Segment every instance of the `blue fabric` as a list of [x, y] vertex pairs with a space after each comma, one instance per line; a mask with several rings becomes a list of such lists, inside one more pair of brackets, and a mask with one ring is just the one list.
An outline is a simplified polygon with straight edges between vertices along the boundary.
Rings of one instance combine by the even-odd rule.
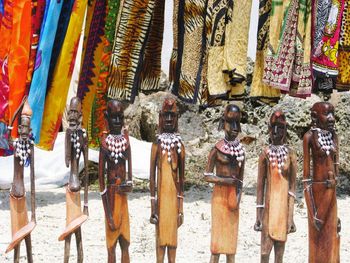
[[0, 12], [3, 16], [4, 12], [4, 0], [0, 0]]
[[28, 98], [28, 101], [33, 111], [33, 115], [31, 121], [32, 132], [35, 139], [35, 143], [38, 143], [40, 139], [40, 132], [42, 124], [42, 119], [45, 103], [45, 97], [47, 88], [47, 84], [49, 68], [53, 46], [59, 19], [62, 7], [63, 1], [59, 1], [51, 0], [52, 1], [47, 1], [43, 23], [42, 25], [40, 38], [32, 81]]
[[7, 125], [5, 123], [1, 122], [0, 123], [0, 149], [9, 149], [9, 147], [7, 135]]
[[55, 67], [57, 63], [58, 58], [63, 45], [71, 15], [73, 7], [75, 0], [66, 0], [68, 1], [64, 1], [60, 15], [58, 26], [56, 33], [53, 50], [52, 52], [50, 65], [48, 79], [48, 89], [50, 89], [53, 77]]

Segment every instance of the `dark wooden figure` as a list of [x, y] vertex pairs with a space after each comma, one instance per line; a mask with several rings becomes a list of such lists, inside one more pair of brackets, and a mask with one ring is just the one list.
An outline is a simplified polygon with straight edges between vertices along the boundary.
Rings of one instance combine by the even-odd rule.
[[[82, 116], [81, 109], [81, 103], [78, 97], [73, 97], [70, 102], [70, 106], [68, 114], [69, 127], [67, 128], [65, 136], [65, 160], [66, 166], [71, 168], [69, 180], [66, 189], [66, 227], [63, 232], [59, 237], [59, 241], [65, 240], [64, 253], [64, 263], [68, 263], [70, 255], [70, 243], [72, 234], [75, 234], [77, 249], [77, 262], [79, 263], [83, 262], [83, 251], [81, 229], [81, 225], [88, 219], [88, 185], [89, 181], [88, 170], [88, 140], [86, 130], [81, 127]], [[83, 155], [84, 161], [84, 208], [82, 213], [81, 204], [81, 198], [80, 191], [81, 187], [79, 177], [79, 162], [81, 155]]]
[[[210, 263], [218, 263], [220, 254], [226, 254], [226, 263], [234, 263], [237, 245], [239, 217], [239, 206], [241, 198], [242, 190], [245, 161], [245, 152], [243, 147], [237, 137], [241, 129], [240, 125], [241, 113], [239, 108], [235, 105], [228, 105], [220, 122], [219, 126], [219, 130], [223, 129], [225, 132], [225, 138], [216, 143], [215, 147], [211, 151], [208, 158], [208, 161], [204, 175], [204, 180], [210, 183], [214, 183], [214, 185], [211, 203], [212, 207], [211, 212], [212, 219], [211, 236], [211, 254]], [[213, 173], [215, 167], [216, 174]]]
[[335, 132], [334, 106], [327, 102], [319, 102], [314, 104], [311, 110], [312, 126], [310, 130], [305, 134], [303, 139], [304, 165], [303, 173], [304, 193], [308, 211], [309, 247], [309, 263], [336, 263], [340, 262], [339, 250], [340, 240], [339, 231], [340, 233], [340, 221], [337, 216], [337, 210], [336, 187], [339, 168], [339, 149], [338, 138]]
[[[107, 109], [105, 113], [105, 117], [109, 131], [104, 132], [101, 138], [101, 142], [99, 158], [99, 183], [106, 219], [106, 238], [108, 254], [108, 263], [112, 263], [116, 262], [116, 253], [115, 251], [118, 240], [121, 248], [121, 263], [130, 263], [129, 253], [130, 237], [129, 215], [128, 210], [127, 193], [132, 191], [132, 171], [131, 148], [128, 133], [124, 126], [124, 112], [123, 105], [118, 101], [112, 100], [107, 103]], [[126, 162], [127, 164], [127, 173], [126, 170]]]
[[[6, 254], [14, 248], [14, 262], [18, 263], [20, 256], [20, 244], [23, 239], [25, 240], [27, 255], [27, 262], [33, 263], [31, 239], [31, 233], [36, 225], [35, 202], [35, 185], [34, 162], [34, 143], [31, 137], [30, 121], [32, 113], [28, 102], [25, 102], [21, 113], [20, 124], [18, 130], [19, 138], [13, 141], [14, 151], [14, 176], [12, 186], [10, 192], [10, 201], [12, 240], [6, 250]], [[30, 166], [31, 198], [31, 221], [28, 220], [24, 182], [24, 166]]]
[[286, 145], [287, 124], [285, 116], [283, 112], [278, 110], [273, 113], [270, 119], [269, 128], [269, 135], [271, 144], [265, 147], [259, 157], [258, 179], [257, 186], [257, 215], [256, 222], [254, 226], [254, 231], [261, 231], [261, 263], [268, 263], [273, 246], [275, 251], [275, 263], [282, 263], [284, 251], [288, 233], [296, 232], [296, 228], [293, 219], [295, 195], [295, 187], [297, 163], [295, 151]]
[[183, 224], [184, 217], [183, 210], [184, 174], [185, 168], [185, 149], [181, 137], [177, 134], [178, 130], [178, 115], [176, 101], [171, 98], [167, 98], [164, 102], [161, 110], [159, 114], [159, 134], [156, 142], [152, 144], [150, 167], [150, 182], [151, 204], [151, 213], [150, 222], [156, 226], [156, 257], [158, 263], [164, 262], [165, 254], [167, 250], [168, 263], [174, 263], [176, 259], [177, 239], [178, 228]]

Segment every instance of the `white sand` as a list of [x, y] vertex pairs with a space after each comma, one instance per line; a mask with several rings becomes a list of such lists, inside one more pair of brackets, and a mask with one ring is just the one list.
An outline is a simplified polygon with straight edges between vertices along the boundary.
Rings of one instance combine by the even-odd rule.
[[[63, 250], [64, 242], [59, 242], [57, 238], [65, 226], [65, 192], [64, 188], [37, 192], [37, 218], [38, 224], [32, 235], [34, 262], [63, 262]], [[208, 191], [193, 190], [186, 192], [184, 209], [185, 217], [185, 222], [179, 231], [179, 245], [177, 251], [177, 262], [208, 262], [210, 257], [210, 195]], [[155, 262], [155, 245], [154, 226], [149, 223], [150, 209], [150, 201], [148, 193], [131, 193], [129, 197], [129, 206], [131, 229], [131, 243], [130, 248], [131, 262], [144, 263]], [[99, 262], [107, 262], [107, 253], [105, 245], [105, 239], [104, 218], [102, 204], [98, 193], [92, 192], [89, 197], [90, 218], [82, 227], [83, 234], [84, 262], [92, 263]], [[239, 243], [236, 258], [238, 262], [259, 262], [260, 240], [260, 234], [253, 230], [255, 219], [255, 196], [244, 195], [242, 201], [240, 211]], [[290, 235], [286, 247], [284, 262], [297, 263], [307, 262], [308, 249], [306, 208], [296, 208], [295, 217], [297, 232]], [[3, 254], [11, 238], [10, 231], [10, 214], [8, 206], [8, 192], [0, 192], [0, 251], [0, 262], [13, 262], [13, 253]], [[350, 256], [350, 236], [349, 197], [338, 198], [338, 207], [339, 215], [342, 220], [341, 262], [347, 262]], [[71, 245], [71, 262], [76, 262], [75, 243], [73, 238]], [[26, 262], [24, 241], [21, 248], [21, 262]], [[120, 262], [120, 251], [118, 247], [117, 252], [117, 262]], [[273, 262], [273, 252], [270, 260]], [[223, 256], [220, 262], [225, 262]]]

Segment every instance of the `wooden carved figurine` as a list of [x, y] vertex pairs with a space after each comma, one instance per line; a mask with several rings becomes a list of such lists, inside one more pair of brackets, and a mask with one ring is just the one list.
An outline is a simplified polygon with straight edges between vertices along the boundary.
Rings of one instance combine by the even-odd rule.
[[[88, 219], [88, 182], [89, 182], [87, 165], [88, 161], [88, 140], [86, 131], [81, 126], [82, 115], [81, 110], [81, 103], [78, 97], [73, 97], [70, 102], [70, 106], [68, 114], [69, 127], [67, 128], [65, 136], [65, 160], [66, 166], [71, 168], [69, 180], [66, 189], [66, 227], [62, 234], [59, 237], [59, 241], [65, 240], [64, 257], [64, 262], [69, 263], [71, 235], [75, 233], [77, 249], [77, 262], [83, 262], [83, 251], [82, 242], [81, 225]], [[81, 187], [79, 177], [79, 161], [82, 154], [84, 158], [85, 175], [84, 208], [82, 213], [80, 190]]]
[[314, 104], [311, 110], [312, 127], [304, 136], [303, 140], [304, 162], [303, 177], [305, 201], [307, 205], [308, 211], [309, 247], [309, 263], [336, 263], [340, 262], [339, 251], [340, 235], [339, 237], [340, 227], [340, 221], [337, 216], [337, 211], [336, 188], [338, 171], [339, 157], [338, 139], [335, 131], [335, 127], [334, 109], [333, 105], [327, 102], [319, 102]]
[[178, 227], [182, 225], [184, 219], [183, 214], [183, 193], [185, 160], [185, 149], [180, 136], [177, 134], [178, 130], [178, 115], [176, 101], [171, 98], [167, 98], [164, 102], [161, 110], [159, 114], [159, 132], [156, 142], [152, 144], [150, 168], [151, 213], [150, 222], [156, 226], [156, 255], [158, 263], [164, 262], [165, 253], [167, 249], [168, 262], [174, 263], [176, 258], [177, 238]]
[[[226, 259], [228, 263], [234, 263], [237, 245], [239, 217], [239, 207], [242, 191], [243, 178], [245, 162], [245, 150], [237, 137], [241, 129], [240, 125], [241, 113], [239, 108], [235, 105], [228, 105], [225, 110], [222, 118], [219, 124], [219, 130], [224, 129], [225, 133], [225, 138], [216, 143], [215, 147], [210, 152], [204, 176], [205, 181], [215, 184], [212, 195], [211, 206], [212, 227], [211, 228], [211, 256], [210, 263], [218, 263], [220, 254], [226, 254]], [[216, 174], [213, 173], [215, 167]]]
[[275, 253], [275, 263], [283, 263], [283, 256], [288, 233], [296, 232], [296, 228], [293, 219], [295, 195], [296, 167], [296, 155], [294, 151], [285, 144], [287, 129], [286, 117], [282, 111], [275, 111], [270, 118], [269, 128], [270, 144], [263, 149], [259, 157], [259, 163], [257, 189], [257, 215], [256, 222], [254, 226], [254, 231], [261, 231], [261, 262], [265, 263], [269, 262], [269, 257], [273, 246]]
[[[124, 112], [122, 104], [116, 100], [112, 100], [107, 103], [107, 109], [105, 112], [105, 117], [109, 131], [103, 133], [101, 140], [101, 144], [99, 158], [99, 183], [106, 219], [106, 238], [108, 254], [108, 262], [112, 263], [116, 262], [116, 255], [115, 251], [118, 240], [121, 248], [121, 263], [130, 263], [129, 255], [130, 235], [129, 217], [127, 197], [127, 193], [132, 191], [132, 165], [130, 144], [127, 130], [123, 128], [124, 124]], [[126, 161], [127, 163], [127, 176], [126, 173]]]
[[[30, 121], [32, 113], [28, 102], [25, 102], [21, 115], [18, 130], [19, 138], [14, 140], [13, 144], [14, 150], [14, 176], [9, 198], [11, 215], [12, 240], [10, 244], [7, 248], [6, 253], [14, 249], [14, 262], [18, 263], [20, 256], [20, 244], [23, 239], [25, 240], [27, 255], [27, 262], [32, 263], [33, 261], [32, 255], [31, 234], [36, 225], [35, 206], [35, 185], [34, 162], [34, 142], [31, 136]], [[31, 198], [31, 221], [28, 220], [24, 182], [24, 167], [28, 166], [30, 166]]]

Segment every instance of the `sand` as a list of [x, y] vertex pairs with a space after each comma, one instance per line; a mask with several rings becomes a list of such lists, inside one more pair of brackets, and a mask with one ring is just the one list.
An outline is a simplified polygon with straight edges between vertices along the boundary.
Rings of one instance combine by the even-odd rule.
[[[210, 254], [210, 189], [206, 190], [193, 189], [185, 193], [184, 213], [185, 217], [184, 225], [180, 227], [177, 254], [177, 262], [209, 262]], [[63, 262], [64, 242], [59, 242], [58, 237], [65, 226], [65, 192], [64, 188], [49, 190], [37, 192], [37, 226], [32, 234], [33, 252], [34, 262]], [[129, 206], [131, 230], [131, 241], [130, 250], [131, 262], [143, 263], [155, 262], [155, 227], [149, 223], [150, 209], [150, 199], [148, 193], [130, 193], [129, 198]], [[89, 198], [90, 217], [82, 226], [84, 254], [84, 262], [92, 263], [99, 262], [107, 262], [107, 253], [105, 245], [105, 229], [103, 209], [99, 193], [91, 191]], [[252, 230], [255, 222], [255, 195], [243, 195], [240, 211], [240, 222], [236, 262], [259, 262], [260, 242], [260, 234]], [[297, 263], [307, 262], [308, 248], [306, 208], [299, 204], [304, 201], [299, 198], [299, 203], [295, 208], [295, 220], [297, 232], [289, 235], [284, 258], [284, 262]], [[10, 215], [8, 203], [8, 192], [0, 192], [0, 262], [13, 262], [13, 253], [3, 254], [11, 238], [10, 231]], [[341, 255], [341, 262], [346, 262], [350, 257], [350, 219], [349, 215], [350, 205], [350, 197], [340, 196], [338, 200], [338, 210], [339, 216], [342, 220]], [[71, 244], [71, 262], [76, 262], [76, 252], [74, 238]], [[24, 241], [21, 248], [21, 262], [26, 262]], [[117, 247], [117, 262], [120, 262], [120, 251]], [[223, 255], [220, 262], [225, 262]], [[273, 262], [273, 252], [270, 260]]]

